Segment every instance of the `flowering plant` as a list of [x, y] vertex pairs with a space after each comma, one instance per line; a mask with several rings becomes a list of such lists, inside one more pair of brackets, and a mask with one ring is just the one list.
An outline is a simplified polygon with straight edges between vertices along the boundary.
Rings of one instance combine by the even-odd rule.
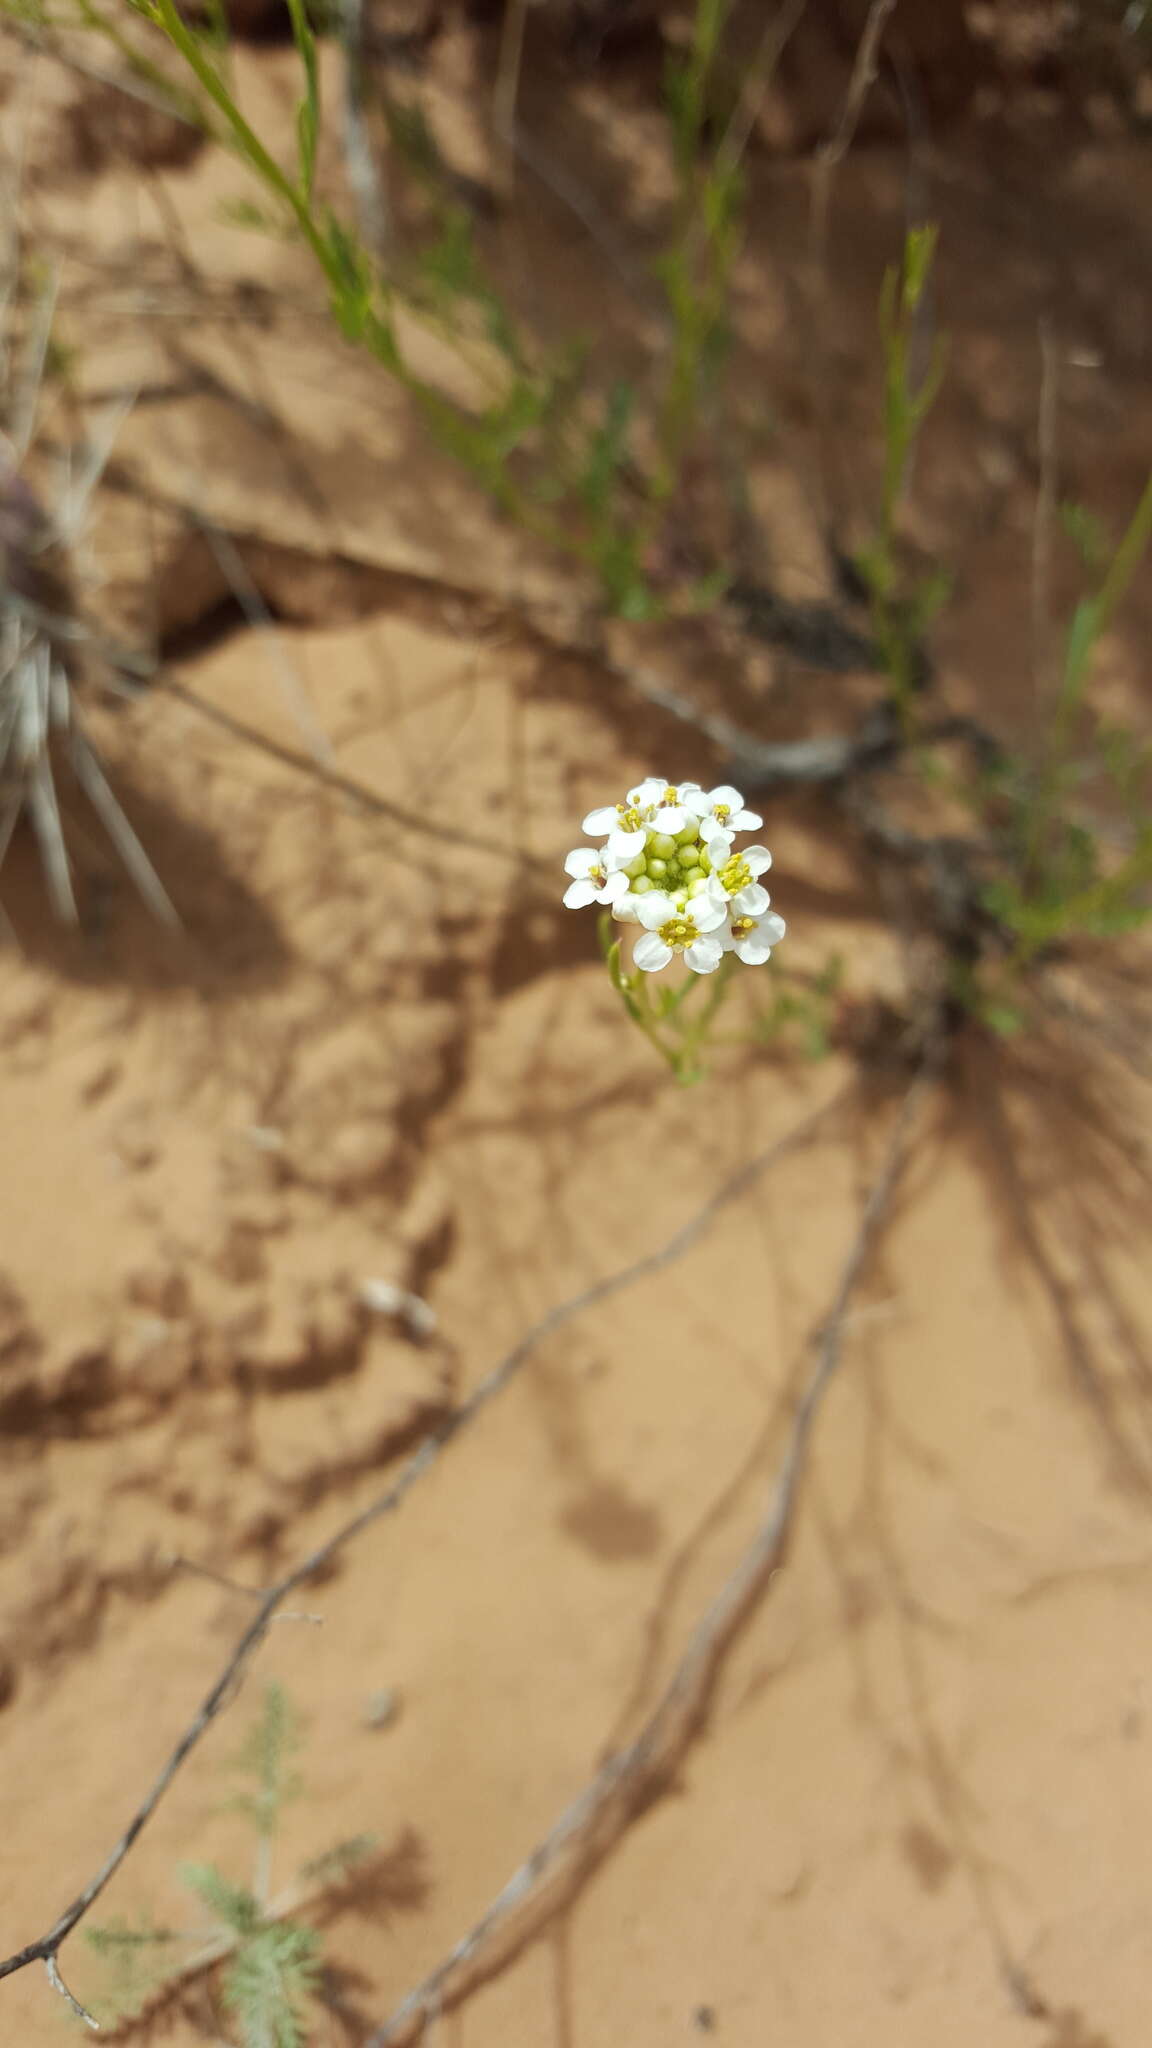
[[[583, 820], [583, 832], [605, 843], [573, 849], [564, 862], [570, 881], [563, 900], [568, 907], [600, 904], [602, 947], [614, 982], [632, 1016], [683, 1080], [697, 1079], [696, 1053], [722, 998], [728, 971], [736, 960], [752, 966], [764, 964], [786, 930], [759, 878], [772, 865], [769, 850], [759, 844], [734, 851], [736, 833], [760, 828], [761, 816], [745, 808], [741, 792], [725, 784], [707, 791], [697, 783], [673, 785], [653, 776], [628, 791], [623, 802], [594, 809]], [[663, 990], [654, 1004], [646, 980], [679, 956], [691, 971], [691, 978], [677, 990]], [[697, 978], [720, 970], [706, 1009], [688, 1026], [679, 1013]], [[611, 937], [613, 920], [642, 927], [632, 957], [640, 977], [627, 975], [620, 965], [621, 941]], [[679, 1042], [670, 1046], [664, 1026], [675, 1025]]]

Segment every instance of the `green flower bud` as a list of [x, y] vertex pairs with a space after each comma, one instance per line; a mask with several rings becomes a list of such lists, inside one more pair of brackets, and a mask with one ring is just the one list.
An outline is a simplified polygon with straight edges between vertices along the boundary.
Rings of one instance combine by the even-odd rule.
[[689, 894], [694, 897], [704, 893], [707, 889], [708, 885], [706, 876], [700, 875], [695, 878], [689, 885]]
[[695, 844], [699, 838], [699, 826], [694, 823], [683, 829], [680, 833], [676, 835], [678, 843], [682, 848]]
[[646, 875], [642, 875], [633, 881], [631, 894], [642, 894], [652, 891], [654, 884]]
[[647, 873], [654, 881], [661, 880], [665, 876], [667, 869], [667, 862], [663, 859], [650, 856], [645, 864]]
[[705, 876], [710, 873], [712, 868], [711, 858], [706, 848], [702, 848], [699, 858], [699, 864]]
[[629, 877], [634, 879], [646, 873], [646, 861], [644, 853], [639, 853], [631, 862], [627, 864], [624, 871]]
[[697, 843], [680, 845], [679, 862], [682, 868], [694, 866], [700, 863], [702, 856], [702, 850]]
[[655, 834], [649, 841], [649, 851], [666, 860], [675, 856], [677, 849], [677, 843], [675, 839], [666, 834]]

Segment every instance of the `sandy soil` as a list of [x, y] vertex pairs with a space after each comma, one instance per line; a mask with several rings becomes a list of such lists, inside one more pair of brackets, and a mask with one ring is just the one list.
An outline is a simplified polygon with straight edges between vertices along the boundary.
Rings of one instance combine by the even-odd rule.
[[[60, 307], [85, 408], [137, 389], [93, 528], [94, 602], [122, 634], [161, 633], [189, 702], [162, 691], [90, 715], [117, 786], [186, 923], [181, 939], [159, 933], [95, 838], [82, 849], [91, 929], [82, 941], [51, 925], [32, 848], [17, 844], [4, 875], [15, 934], [0, 977], [0, 1118], [7, 1160], [1, 1231], [0, 1950], [38, 1936], [99, 1864], [219, 1669], [261, 1586], [378, 1493], [396, 1463], [545, 1311], [663, 1245], [746, 1161], [799, 1131], [679, 1258], [565, 1321], [390, 1519], [366, 1531], [270, 1632], [237, 1708], [209, 1731], [98, 1910], [182, 1920], [179, 1863], [248, 1855], [220, 1773], [265, 1677], [283, 1679], [308, 1718], [307, 1793], [286, 1816], [283, 1870], [366, 1828], [386, 1850], [373, 1882], [330, 1922], [330, 2002], [311, 2039], [359, 2044], [466, 1930], [605, 1758], [632, 1739], [762, 1513], [779, 1466], [806, 1347], [831, 1298], [905, 1083], [892, 1059], [732, 1052], [698, 1091], [679, 1094], [623, 1028], [585, 922], [562, 911], [551, 880], [586, 807], [653, 766], [682, 777], [712, 766], [683, 729], [613, 687], [589, 644], [589, 593], [511, 530], [432, 452], [381, 377], [333, 339], [304, 259], [227, 221], [241, 171], [109, 119], [97, 86], [4, 44], [5, 119], [22, 105], [29, 230], [67, 258]], [[435, 2024], [451, 2048], [659, 2048], [698, 2037], [783, 2048], [1136, 2048], [1148, 2038], [1152, 1708], [1147, 1097], [1102, 1040], [1053, 1032], [1006, 1047], [971, 1038], [921, 1106], [895, 1213], [846, 1325], [842, 1369], [819, 1422], [790, 1550], [713, 1672], [706, 1716], [551, 1913], [522, 1915], [491, 1973]], [[1039, 320], [1056, 323], [1063, 486], [1119, 522], [1148, 469], [1152, 161], [1139, 139], [1039, 109], [1010, 141], [993, 126], [953, 131], [925, 156], [926, 208], [942, 221], [938, 316], [952, 336], [951, 376], [918, 476], [917, 536], [958, 572], [937, 652], [952, 695], [1021, 728], [1030, 715], [1028, 581], [1035, 482]], [[805, 427], [805, 163], [758, 155], [740, 287], [739, 373], [750, 416], [769, 403], [780, 432], [750, 438], [746, 474], [778, 589], [828, 594]], [[835, 211], [829, 406], [842, 518], [860, 513], [876, 450], [874, 301], [908, 198], [905, 153], [882, 141], [852, 160]], [[908, 962], [872, 876], [813, 806], [779, 805], [767, 823], [794, 969], [844, 956], [846, 1018], [901, 990]], [[613, 646], [691, 686], [738, 689], [773, 734], [833, 723], [846, 691], [732, 629], [620, 629]], [[641, 256], [664, 193], [649, 121], [623, 122], [619, 86], [592, 73], [551, 136]], [[496, 236], [511, 281], [558, 334], [603, 290], [603, 250], [530, 182]], [[63, 2040], [76, 2025], [36, 1968], [0, 1984], [0, 2038], [28, 2048]], [[482, 166], [470, 42], [446, 37], [431, 81], [461, 168]], [[1148, 585], [1104, 650], [1106, 686], [1131, 715], [1147, 711]], [[240, 82], [264, 126], [290, 118], [291, 56], [241, 51]], [[367, 1280], [411, 1287], [438, 1317], [426, 1342], [364, 1304]], [[148, 2026], [173, 2048], [214, 2037], [201, 1985]], [[636, 349], [645, 319], [625, 287], [603, 298], [603, 345]], [[78, 1996], [101, 1997], [101, 1965], [77, 1936], [61, 1957]], [[302, 768], [204, 716], [207, 707], [304, 760]]]

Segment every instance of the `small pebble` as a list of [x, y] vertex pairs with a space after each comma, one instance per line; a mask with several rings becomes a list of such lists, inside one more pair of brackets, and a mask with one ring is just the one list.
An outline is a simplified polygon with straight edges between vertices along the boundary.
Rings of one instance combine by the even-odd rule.
[[435, 1312], [422, 1298], [383, 1279], [367, 1278], [361, 1282], [359, 1290], [360, 1299], [364, 1306], [374, 1313], [398, 1317], [403, 1321], [414, 1338], [423, 1340], [436, 1330], [437, 1320]]
[[400, 1695], [395, 1687], [385, 1687], [372, 1691], [367, 1697], [364, 1713], [365, 1726], [374, 1729], [384, 1729], [393, 1724], [398, 1716], [400, 1707]]

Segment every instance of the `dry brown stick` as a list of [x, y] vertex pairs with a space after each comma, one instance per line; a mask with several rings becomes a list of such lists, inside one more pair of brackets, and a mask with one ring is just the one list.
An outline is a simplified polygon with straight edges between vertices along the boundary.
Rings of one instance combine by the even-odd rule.
[[388, 232], [388, 212], [379, 164], [370, 139], [365, 116], [364, 0], [341, 0], [338, 18], [344, 63], [342, 137], [346, 176], [353, 195], [361, 239], [377, 261], [384, 253]]
[[363, 2048], [398, 2048], [419, 2036], [432, 2016], [459, 2002], [476, 1984], [508, 1961], [616, 1844], [627, 1827], [667, 1779], [708, 1711], [724, 1654], [782, 1559], [815, 1420], [840, 1361], [846, 1313], [893, 1200], [909, 1151], [909, 1136], [933, 1076], [935, 1061], [930, 1050], [907, 1089], [878, 1172], [870, 1188], [827, 1314], [811, 1339], [813, 1356], [762, 1520], [750, 1545], [697, 1625], [670, 1680], [639, 1735], [627, 1747], [609, 1758], [470, 1930], [365, 2043]]
[[1059, 399], [1057, 350], [1050, 320], [1042, 318], [1039, 324], [1040, 380], [1037, 433], [1039, 476], [1033, 520], [1031, 570], [1032, 649], [1034, 704], [1038, 722], [1044, 723], [1051, 675], [1053, 540], [1058, 482], [1057, 424]]
[[516, 104], [519, 92], [528, 6], [526, 0], [509, 0], [504, 9], [496, 76], [492, 99], [492, 127], [502, 158], [498, 168], [501, 186], [505, 198], [511, 193], [514, 184], [516, 147]]
[[729, 174], [735, 171], [743, 156], [755, 126], [757, 114], [788, 42], [806, 10], [808, 0], [786, 0], [786, 4], [771, 16], [765, 26], [758, 46], [747, 68], [739, 96], [716, 153], [716, 167]]
[[833, 135], [816, 150], [810, 205], [809, 232], [811, 352], [815, 390], [816, 456], [819, 514], [825, 529], [829, 524], [826, 396], [829, 384], [826, 335], [828, 298], [828, 237], [831, 200], [836, 173], [853, 140], [866, 97], [877, 76], [881, 39], [897, 0], [873, 0], [857, 51], [839, 123]]
[[41, 1960], [52, 1982], [94, 2028], [98, 2026], [60, 1982], [56, 1958], [61, 1945], [97, 1900], [153, 1815], [184, 1762], [229, 1701], [285, 1599], [371, 1524], [394, 1512], [443, 1451], [503, 1391], [543, 1341], [577, 1315], [677, 1260], [705, 1233], [715, 1218], [774, 1164], [809, 1141], [849, 1094], [851, 1084], [730, 1176], [708, 1200], [664, 1245], [621, 1268], [547, 1311], [479, 1383], [471, 1395], [424, 1439], [388, 1487], [260, 1596], [258, 1610], [237, 1641], [223, 1667], [122, 1834], [99, 1869], [45, 1933], [0, 1962], [0, 1979]]

